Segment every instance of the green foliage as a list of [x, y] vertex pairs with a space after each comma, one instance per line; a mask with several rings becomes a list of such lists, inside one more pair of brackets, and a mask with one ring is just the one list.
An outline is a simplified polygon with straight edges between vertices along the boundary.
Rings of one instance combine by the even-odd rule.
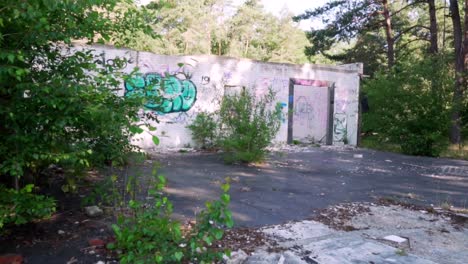
[[315, 18], [320, 18], [326, 26], [320, 29], [311, 29], [311, 31], [307, 32], [307, 36], [312, 45], [306, 48], [306, 54], [310, 56], [321, 53], [323, 54], [332, 48], [337, 41], [349, 41], [361, 33], [363, 33], [372, 27], [370, 25], [377, 22], [378, 17], [376, 16], [381, 4], [376, 1], [370, 0], [354, 0], [348, 1], [338, 0], [328, 2], [324, 5], [313, 10], [309, 10], [298, 16], [294, 17], [295, 20], [301, 20]]
[[200, 145], [202, 149], [210, 148], [215, 146], [215, 140], [217, 133], [217, 124], [214, 118], [214, 114], [205, 112], [200, 112], [196, 117], [194, 121], [187, 127], [191, 130], [193, 139]]
[[256, 99], [247, 89], [243, 88], [242, 92], [231, 95], [224, 95], [220, 111], [220, 145], [226, 153], [225, 158], [226, 162], [256, 162], [261, 161], [265, 158], [266, 152], [266, 148], [274, 138], [279, 130], [281, 121], [279, 117], [281, 113], [281, 108], [279, 104], [272, 107], [276, 95], [270, 90], [268, 94]]
[[31, 184], [26, 186], [18, 191], [4, 187], [3, 185], [0, 185], [0, 230], [7, 224], [21, 225], [37, 219], [49, 218], [55, 210], [55, 202], [53, 199], [40, 195], [33, 194], [32, 191], [35, 186]]
[[382, 137], [370, 135], [367, 135], [361, 138], [360, 147], [390, 152], [401, 153], [401, 149], [400, 145], [394, 143], [390, 143], [389, 144], [388, 139], [382, 139]]
[[81, 202], [83, 206], [90, 205], [98, 205], [96, 204], [110, 206], [118, 206], [121, 202], [121, 196], [117, 189], [117, 175], [112, 175], [104, 180], [103, 182], [97, 183], [94, 187], [91, 192], [84, 197]]
[[461, 112], [462, 122], [462, 138], [467, 139], [468, 137], [468, 97], [466, 96], [465, 95], [464, 105]]
[[115, 59], [113, 65], [99, 65], [94, 62], [99, 59], [90, 51], [71, 51], [62, 43], [69, 44], [73, 39], [86, 38], [89, 42], [98, 36], [111, 40], [117, 32], [116, 24], [121, 22], [115, 17], [111, 19], [110, 14], [118, 14], [117, 5], [124, 1], [110, 0], [72, 2], [68, 1], [36, 1], [23, 2], [8, 1], [1, 10], [2, 18], [0, 25], [0, 61], [3, 66], [0, 72], [0, 135], [3, 139], [0, 143], [0, 175], [19, 177], [30, 171], [34, 175], [50, 163], [62, 163], [78, 168], [122, 158], [122, 154], [132, 150], [129, 139], [134, 132], [131, 128], [138, 111], [138, 101], [119, 96], [114, 92], [120, 87], [120, 79], [123, 75], [120, 71], [126, 63], [124, 59]]
[[[26, 1], [5, 0], [0, 9], [0, 103], [0, 181], [8, 183], [25, 175], [33, 176], [20, 182], [47, 182], [38, 178], [41, 172], [51, 164], [59, 164], [69, 172], [66, 185], [62, 186], [63, 191], [73, 191], [76, 187], [75, 176], [88, 167], [106, 162], [121, 162], [126, 153], [135, 150], [130, 143], [130, 137], [139, 132], [132, 129], [136, 120], [140, 101], [116, 95], [124, 75], [120, 71], [127, 65], [125, 59], [115, 58], [113, 65], [96, 63], [101, 59], [90, 51], [69, 48], [73, 40], [83, 40], [89, 43], [108, 41], [122, 46], [126, 40], [121, 35], [122, 31], [131, 35], [134, 31], [147, 29], [138, 16], [140, 10], [129, 0], [65, 1], [36, 0]], [[26, 203], [34, 198], [27, 200], [19, 200], [18, 203]], [[17, 204], [16, 208], [22, 208], [23, 204]], [[42, 204], [53, 205], [45, 200]]]
[[246, 2], [238, 7], [234, 16], [228, 20], [229, 30], [227, 35], [229, 42], [227, 55], [237, 57], [242, 57], [265, 61], [297, 63], [305, 63], [307, 59], [304, 53], [305, 48], [308, 43], [305, 33], [294, 24], [292, 20], [292, 14], [287, 10], [283, 10], [279, 18], [273, 15], [264, 11], [261, 1], [255, 0]]
[[451, 81], [449, 68], [442, 56], [400, 65], [390, 74], [379, 74], [373, 79], [365, 83], [364, 88], [369, 98], [370, 112], [363, 115], [363, 130], [369, 132], [377, 132], [381, 141], [400, 145], [402, 152], [407, 154], [416, 155], [438, 156], [445, 146], [450, 109], [449, 104]]
[[141, 32], [132, 35], [133, 39], [129, 42], [129, 47], [140, 50], [150, 51], [160, 54], [176, 55], [185, 54], [211, 54], [238, 57], [243, 57], [265, 61], [296, 63], [303, 63], [308, 60], [303, 51], [308, 43], [305, 33], [292, 20], [292, 15], [288, 10], [283, 10], [279, 17], [269, 14], [258, 1], [250, 1], [233, 7], [231, 0], [179, 0], [175, 1], [154, 1], [146, 7], [155, 13], [151, 18], [155, 17], [158, 19], [147, 19], [147, 24], [153, 28], [154, 32], [162, 36], [158, 39], [147, 37]]
[[225, 252], [213, 250], [215, 240], [216, 241], [222, 239], [224, 232], [224, 228], [232, 228], [234, 224], [231, 211], [228, 208], [230, 201], [229, 188], [230, 190], [229, 178], [227, 178], [225, 183], [221, 185], [222, 193], [219, 200], [206, 202], [206, 209], [201, 212], [197, 217], [197, 222], [193, 229], [190, 232], [188, 242], [189, 247], [188, 252], [189, 256], [188, 259], [197, 261], [200, 263], [212, 263], [221, 260], [224, 254], [229, 255], [230, 251], [225, 251]]
[[294, 139], [293, 141], [293, 145], [299, 145], [302, 143], [298, 140]]
[[[384, 30], [383, 2], [372, 0], [338, 0], [330, 1], [315, 9], [306, 11], [302, 14], [294, 17], [295, 21], [310, 19], [314, 21], [319, 20], [325, 25], [319, 28], [312, 28], [307, 34], [310, 44], [305, 51], [312, 61], [322, 62], [324, 57], [330, 60], [326, 63], [348, 63], [363, 62], [365, 75], [372, 75], [386, 65], [387, 56], [388, 40]], [[391, 16], [392, 38], [397, 54], [397, 60], [413, 55], [424, 53], [428, 38], [421, 38], [422, 33], [426, 36], [430, 33], [425, 31], [429, 29], [429, 19], [427, 15], [427, 1], [388, 1], [391, 14], [396, 14]]]
[[183, 263], [194, 260], [198, 263], [211, 263], [221, 260], [224, 253], [229, 254], [229, 252], [222, 252], [218, 249], [213, 249], [212, 244], [217, 240], [221, 239], [224, 233], [223, 228], [233, 226], [232, 216], [228, 208], [230, 200], [228, 182], [222, 185], [223, 192], [219, 200], [206, 203], [207, 209], [199, 214], [197, 224], [191, 229], [183, 230], [179, 222], [171, 219], [172, 203], [161, 193], [166, 184], [166, 179], [153, 173], [156, 180], [147, 193], [153, 198], [153, 205], [144, 204], [133, 199], [128, 202], [131, 210], [131, 215], [122, 215], [117, 223], [112, 226], [117, 241], [109, 245], [109, 249], [119, 250], [120, 263]]

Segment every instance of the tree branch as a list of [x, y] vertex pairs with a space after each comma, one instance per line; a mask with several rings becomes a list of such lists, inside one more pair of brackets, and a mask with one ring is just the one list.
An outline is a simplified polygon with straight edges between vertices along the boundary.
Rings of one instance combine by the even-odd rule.
[[396, 11], [392, 13], [391, 13], [390, 17], [394, 17], [393, 16], [398, 14], [408, 8], [418, 4], [425, 3], [426, 3], [426, 0], [418, 0], [416, 1], [411, 3], [405, 6], [397, 11]]
[[429, 30], [430, 30], [430, 28], [426, 26], [422, 25], [414, 25], [401, 31], [393, 38], [397, 41], [403, 34], [407, 33], [412, 30], [416, 28], [423, 28]]
[[414, 42], [421, 41], [425, 41], [429, 42], [429, 40], [427, 39], [420, 38], [416, 38], [414, 39], [413, 39], [405, 43], [398, 47], [400, 51], [401, 50], [404, 50], [405, 47]]

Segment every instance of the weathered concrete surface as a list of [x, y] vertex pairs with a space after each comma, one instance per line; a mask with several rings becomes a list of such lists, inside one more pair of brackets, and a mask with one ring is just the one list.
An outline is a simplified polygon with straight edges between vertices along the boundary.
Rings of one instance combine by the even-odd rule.
[[[423, 264], [440, 263], [465, 264], [468, 257], [468, 228], [461, 226], [454, 226], [447, 217], [434, 215], [406, 209], [398, 206], [374, 206], [368, 205], [369, 212], [357, 215], [348, 220], [346, 224], [355, 225], [358, 230], [347, 232], [334, 230], [323, 224], [315, 221], [304, 221], [266, 227], [260, 229], [274, 242], [259, 248], [249, 256], [236, 252], [228, 263], [244, 263], [248, 264], [259, 263], [322, 263], [326, 264], [377, 263]], [[393, 244], [383, 239], [382, 237], [394, 234], [405, 236], [411, 244]]]
[[[195, 145], [188, 127], [200, 112], [213, 112], [219, 109], [222, 96], [245, 87], [257, 98], [262, 98], [271, 88], [276, 94], [274, 104], [281, 103], [281, 126], [274, 142], [286, 142], [288, 138], [288, 115], [290, 107], [294, 109], [293, 123], [297, 128], [307, 128], [311, 133], [297, 135], [293, 132], [294, 139], [302, 140], [306, 135], [324, 143], [322, 129], [317, 129], [319, 123], [321, 128], [331, 123], [328, 133], [333, 139], [333, 144], [342, 144], [347, 141], [350, 145], [356, 145], [358, 136], [359, 95], [360, 75], [362, 71], [362, 64], [358, 63], [336, 66], [314, 65], [310, 64], [298, 65], [266, 62], [209, 55], [169, 56], [99, 45], [91, 46], [76, 46], [73, 50], [94, 50], [94, 54], [98, 56], [95, 61], [99, 65], [113, 64], [116, 58], [127, 59], [123, 72], [132, 74], [132, 78], [121, 84], [118, 94], [124, 96], [145, 96], [148, 89], [160, 89], [161, 103], [149, 101], [145, 105], [145, 110], [158, 112], [158, 123], [149, 122], [158, 127], [157, 132], [138, 134], [133, 142], [146, 149], [153, 149], [155, 146], [152, 140], [152, 133], [166, 140], [161, 140], [161, 145], [168, 147], [182, 147], [188, 144]], [[328, 91], [328, 87], [333, 87], [333, 113], [327, 113], [331, 100], [321, 92]], [[290, 93], [290, 82], [296, 94]], [[133, 74], [137, 66], [140, 74]], [[167, 85], [161, 85], [164, 81], [168, 81]], [[168, 73], [172, 77], [165, 77]]]
[[451, 217], [434, 215], [423, 211], [415, 211], [402, 208], [397, 206], [381, 207], [371, 206], [369, 212], [354, 217], [346, 223], [358, 229], [357, 233], [364, 235], [371, 238], [381, 238], [388, 235], [396, 235], [401, 236], [407, 239], [409, 243], [400, 244], [406, 251], [435, 260], [439, 263], [467, 263], [468, 257], [468, 225], [463, 226], [451, 224]]
[[[162, 166], [161, 172], [167, 177], [169, 186], [167, 191], [174, 204], [175, 212], [179, 217], [192, 218], [204, 207], [204, 202], [219, 197], [219, 185], [225, 177], [232, 177], [231, 206], [237, 226], [259, 226], [282, 223], [292, 220], [304, 220], [314, 215], [314, 211], [338, 203], [359, 201], [373, 201], [375, 197], [395, 197], [412, 203], [437, 206], [447, 202], [458, 207], [468, 207], [468, 161], [417, 157], [360, 149], [340, 149], [323, 148], [306, 148], [272, 155], [266, 164], [257, 166], [233, 165], [224, 165], [221, 154], [179, 153], [159, 153], [155, 158]], [[141, 174], [151, 175], [152, 164], [147, 164], [141, 167]]]

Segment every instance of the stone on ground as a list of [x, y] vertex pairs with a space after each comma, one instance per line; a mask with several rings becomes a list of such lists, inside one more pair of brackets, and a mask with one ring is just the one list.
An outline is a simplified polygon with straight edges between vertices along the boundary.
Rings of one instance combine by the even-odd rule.
[[90, 217], [97, 217], [103, 215], [103, 210], [97, 206], [89, 206], [84, 208], [86, 215]]
[[394, 242], [398, 244], [404, 243], [408, 241], [407, 240], [406, 238], [403, 238], [399, 236], [393, 235], [388, 235], [390, 236], [386, 236], [382, 239], [388, 240], [386, 241]]

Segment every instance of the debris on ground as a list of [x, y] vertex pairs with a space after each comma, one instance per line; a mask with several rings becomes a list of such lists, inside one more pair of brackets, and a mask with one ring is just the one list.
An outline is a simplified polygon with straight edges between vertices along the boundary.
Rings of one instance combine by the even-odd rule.
[[[241, 247], [246, 242], [232, 239], [238, 243], [232, 245], [224, 244], [228, 247], [232, 246], [236, 252], [228, 263], [323, 263], [329, 264], [356, 263], [384, 263], [421, 264], [442, 263], [465, 264], [468, 257], [468, 221], [454, 223], [452, 217], [432, 210], [413, 209], [398, 205], [381, 205], [370, 203], [351, 203], [332, 206], [319, 212], [313, 220], [286, 223], [282, 225], [269, 226], [255, 230], [247, 230], [247, 234], [255, 233], [265, 243], [256, 243], [257, 247], [251, 247], [245, 250]], [[273, 244], [276, 250], [271, 250]]]
[[98, 217], [102, 215], [103, 215], [103, 210], [97, 206], [86, 206], [88, 207], [84, 207], [85, 212], [87, 216], [92, 217]]
[[333, 228], [338, 230], [349, 231], [355, 230], [355, 227], [348, 225], [347, 222], [356, 216], [370, 211], [369, 207], [365, 204], [361, 203], [348, 203], [348, 204], [332, 206], [317, 212], [316, 216], [314, 216], [312, 220], [323, 223]]
[[235, 229], [227, 230], [224, 235], [222, 239], [216, 243], [217, 247], [231, 250], [233, 252], [240, 250], [248, 254], [252, 253], [256, 249], [259, 247], [271, 247], [275, 245], [275, 242], [268, 238], [261, 230], [253, 228], [237, 228]]

